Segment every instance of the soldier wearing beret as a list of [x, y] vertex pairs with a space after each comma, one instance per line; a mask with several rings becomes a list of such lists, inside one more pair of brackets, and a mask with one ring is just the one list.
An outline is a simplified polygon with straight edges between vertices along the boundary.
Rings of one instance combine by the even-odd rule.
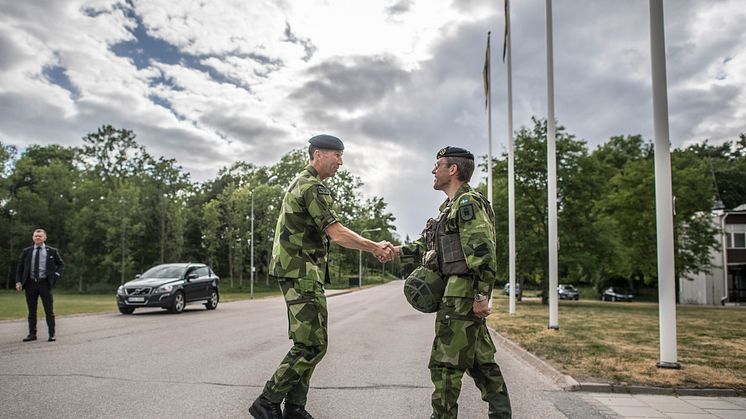
[[[269, 269], [270, 275], [277, 279], [286, 302], [289, 322], [289, 338], [294, 342], [292, 347], [264, 388], [262, 393], [249, 408], [250, 415], [258, 419], [276, 419], [313, 418], [305, 409], [311, 374], [326, 352], [328, 340], [327, 331], [327, 308], [324, 286], [329, 280], [327, 257], [331, 240], [344, 247], [373, 253], [381, 262], [389, 261], [394, 255], [393, 246], [386, 241], [377, 243], [362, 237], [341, 224], [332, 207], [333, 201], [332, 194], [322, 181], [335, 175], [342, 162], [344, 146], [341, 140], [331, 135], [316, 135], [309, 140], [309, 163], [290, 184], [285, 194], [276, 227], [271, 260]], [[280, 407], [284, 399], [285, 404], [283, 412]]]
[[474, 156], [466, 150], [456, 147], [446, 147], [437, 152], [437, 160], [432, 172], [434, 176], [433, 188], [444, 192], [448, 197], [441, 206], [438, 218], [429, 220], [421, 240], [410, 245], [395, 249], [404, 256], [421, 255], [423, 265], [441, 274], [447, 285], [436, 315], [435, 334], [429, 365], [435, 389], [432, 396], [432, 418], [441, 419], [457, 418], [459, 396], [464, 372], [471, 376], [488, 405], [488, 418], [510, 418], [512, 413], [507, 388], [499, 367], [494, 360], [495, 348], [484, 320], [490, 314], [489, 301], [496, 274], [494, 215], [491, 205], [483, 195], [471, 188], [469, 184], [474, 168]]

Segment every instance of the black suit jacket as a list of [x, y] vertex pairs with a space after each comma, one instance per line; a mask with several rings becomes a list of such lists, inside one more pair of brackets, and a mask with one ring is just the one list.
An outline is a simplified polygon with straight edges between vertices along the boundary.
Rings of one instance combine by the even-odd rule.
[[[50, 288], [54, 287], [60, 277], [64, 264], [64, 263], [57, 249], [46, 245], [47, 256], [46, 269], [47, 278], [50, 284]], [[34, 246], [31, 246], [24, 249], [20, 257], [18, 266], [16, 272], [16, 282], [20, 282], [24, 287], [27, 280], [31, 279], [32, 275], [32, 266]]]

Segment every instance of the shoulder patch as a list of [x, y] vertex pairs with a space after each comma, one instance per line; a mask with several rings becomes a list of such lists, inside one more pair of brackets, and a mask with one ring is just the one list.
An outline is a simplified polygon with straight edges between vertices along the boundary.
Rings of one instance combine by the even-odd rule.
[[466, 222], [472, 220], [474, 217], [474, 209], [473, 204], [469, 203], [467, 204], [461, 205], [459, 208], [459, 215], [462, 221]]
[[317, 185], [317, 193], [320, 195], [331, 195], [331, 194], [328, 188], [327, 188], [323, 185]]

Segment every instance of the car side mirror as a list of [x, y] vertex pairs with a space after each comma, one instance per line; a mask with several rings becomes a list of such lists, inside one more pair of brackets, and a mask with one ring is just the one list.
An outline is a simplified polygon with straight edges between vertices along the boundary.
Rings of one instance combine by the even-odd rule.
[[136, 274], [135, 277], [135, 279], [139, 279], [141, 276], [141, 274]]
[[188, 274], [186, 279], [188, 280], [197, 279], [198, 277], [199, 276], [195, 273], [192, 273]]

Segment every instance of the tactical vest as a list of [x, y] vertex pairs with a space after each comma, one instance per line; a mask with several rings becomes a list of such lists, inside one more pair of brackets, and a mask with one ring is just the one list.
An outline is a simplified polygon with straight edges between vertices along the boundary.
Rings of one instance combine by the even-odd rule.
[[[424, 233], [425, 238], [426, 252], [423, 257], [423, 265], [444, 275], [464, 275], [468, 274], [468, 268], [461, 244], [460, 232], [446, 232], [446, 222], [453, 203], [466, 194], [462, 194], [448, 202], [436, 219], [428, 219]], [[470, 195], [485, 209], [494, 229], [494, 213], [488, 199], [480, 192]]]
[[454, 200], [450, 200], [435, 220], [430, 218], [426, 224], [425, 233], [425, 238], [427, 250], [423, 258], [423, 265], [428, 268], [439, 272], [443, 275], [464, 275], [468, 273], [468, 269], [462, 247], [459, 233], [446, 231], [446, 222]]

